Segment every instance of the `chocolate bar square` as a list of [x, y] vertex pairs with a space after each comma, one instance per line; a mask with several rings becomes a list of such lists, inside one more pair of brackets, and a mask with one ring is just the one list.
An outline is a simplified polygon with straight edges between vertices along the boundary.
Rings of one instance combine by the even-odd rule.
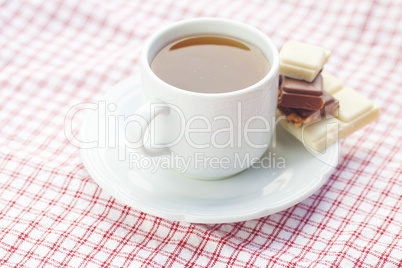
[[310, 110], [315, 111], [319, 110], [323, 107], [325, 102], [323, 99], [323, 81], [321, 75], [318, 75], [311, 83], [296, 79], [291, 78], [284, 76], [281, 77], [281, 84], [279, 90], [278, 103], [278, 107], [285, 107], [289, 108]]

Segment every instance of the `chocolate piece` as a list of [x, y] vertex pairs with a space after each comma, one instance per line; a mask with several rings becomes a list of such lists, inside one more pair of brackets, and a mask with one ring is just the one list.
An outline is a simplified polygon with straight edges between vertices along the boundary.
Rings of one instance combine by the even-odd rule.
[[323, 107], [319, 110], [315, 111], [302, 109], [295, 109], [283, 107], [278, 107], [283, 114], [286, 115], [286, 119], [294, 123], [298, 127], [305, 123], [309, 123], [319, 120], [320, 116], [327, 115], [334, 115], [339, 106], [339, 101], [332, 97], [328, 92], [324, 91], [323, 95], [323, 99], [325, 103]]
[[343, 89], [334, 94], [334, 97], [338, 99], [340, 103], [339, 115], [338, 118], [343, 122], [349, 122], [365, 113], [371, 109], [373, 105], [372, 101], [369, 100], [353, 89], [348, 87], [344, 87]]
[[317, 75], [322, 69], [324, 64], [328, 61], [330, 54], [331, 54], [329, 50], [326, 50], [320, 47], [296, 41], [289, 41], [285, 43], [280, 51], [280, 74], [293, 78], [303, 80], [310, 82], [314, 80]]
[[321, 74], [323, 81], [323, 89], [331, 94], [333, 94], [337, 92], [342, 89], [343, 85], [341, 81], [339, 80], [334, 76], [326, 71], [322, 71]]
[[282, 86], [282, 90], [284, 90], [289, 93], [306, 94], [318, 96], [321, 96], [323, 93], [323, 80], [321, 75], [319, 75], [311, 82], [307, 82], [302, 80], [294, 79], [285, 76], [281, 79], [283, 79], [281, 86]]
[[[286, 116], [286, 120], [295, 124], [295, 126], [300, 127], [304, 124], [306, 123], [310, 123], [318, 120], [321, 114], [321, 110], [317, 111], [309, 111], [312, 113], [305, 117], [304, 117], [294, 110], [303, 110], [301, 109], [293, 109], [284, 107], [280, 107], [278, 108], [282, 113], [282, 114]], [[305, 110], [303, 111], [307, 111], [309, 110]]]
[[312, 83], [308, 83], [304, 81], [299, 80], [290, 78], [282, 75], [282, 82], [280, 88], [278, 99], [278, 107], [285, 107], [297, 109], [302, 109], [316, 111], [321, 109], [325, 103], [322, 97], [323, 89], [323, 84], [322, 79], [320, 74]]
[[[322, 117], [315, 122], [308, 124], [303, 124], [302, 127], [298, 127], [292, 122], [283, 119], [278, 121], [281, 126], [304, 144], [308, 148], [318, 152], [322, 151], [331, 144], [353, 133], [378, 118], [380, 113], [380, 107], [351, 88], [344, 87], [333, 96], [335, 98], [339, 100], [339, 113], [330, 118], [326, 117]], [[278, 118], [285, 115], [278, 108], [277, 113]]]

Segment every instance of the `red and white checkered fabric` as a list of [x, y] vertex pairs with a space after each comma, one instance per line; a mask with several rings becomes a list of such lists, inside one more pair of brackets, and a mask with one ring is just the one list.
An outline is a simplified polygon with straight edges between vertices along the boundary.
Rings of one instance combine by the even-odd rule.
[[[260, 0], [156, 1], [114, 1], [98, 0], [44, 1], [0, 0], [0, 267], [213, 267], [230, 266], [239, 267], [402, 267], [402, 157], [401, 153], [402, 119], [402, 2], [398, 0], [356, 0], [324, 1], [306, 0], [264, 1]], [[137, 72], [139, 53], [145, 39], [158, 28], [174, 21], [201, 16], [212, 16], [236, 19], [257, 27], [271, 37], [279, 49], [286, 40], [293, 39], [321, 45], [334, 53], [325, 68], [343, 81], [383, 107], [380, 119], [342, 141], [340, 164], [325, 185], [312, 196], [299, 204], [274, 215], [239, 223], [209, 225], [167, 221], [138, 211], [118, 202], [100, 188], [88, 174], [81, 161], [78, 149], [68, 142], [64, 133], [64, 119], [68, 110], [77, 103], [95, 102], [115, 83]], [[77, 116], [73, 127], [77, 132], [84, 116]]]

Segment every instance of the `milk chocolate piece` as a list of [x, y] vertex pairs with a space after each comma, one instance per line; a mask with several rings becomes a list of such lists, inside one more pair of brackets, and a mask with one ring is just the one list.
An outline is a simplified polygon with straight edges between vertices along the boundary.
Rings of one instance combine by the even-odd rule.
[[305, 123], [309, 123], [319, 120], [320, 116], [327, 115], [334, 115], [337, 110], [339, 106], [339, 101], [332, 97], [328, 92], [324, 91], [323, 95], [323, 99], [325, 103], [323, 107], [319, 110], [315, 111], [302, 109], [295, 109], [284, 107], [278, 107], [283, 114], [286, 115], [286, 119], [294, 123], [298, 127]]
[[331, 144], [353, 133], [378, 118], [380, 113], [380, 107], [351, 88], [344, 87], [333, 96], [335, 98], [339, 100], [339, 111], [338, 115], [328, 117], [328, 115], [321, 117], [318, 121], [311, 123], [302, 125], [302, 127], [298, 127], [292, 122], [280, 118], [285, 116], [279, 109], [277, 110], [278, 122], [280, 126], [281, 126], [304, 144], [308, 148], [318, 152], [322, 151]]
[[318, 75], [314, 81], [310, 83], [300, 80], [294, 79], [284, 76], [282, 78], [279, 94], [278, 101], [278, 107], [284, 107], [298, 109], [302, 109], [316, 111], [321, 109], [325, 103], [322, 97], [323, 95], [323, 84], [321, 75]]
[[306, 94], [318, 96], [321, 96], [323, 93], [323, 80], [321, 75], [319, 75], [311, 82], [307, 82], [302, 80], [294, 79], [284, 76], [282, 79], [282, 84], [281, 82], [282, 89], [289, 93]]
[[325, 49], [321, 47], [308, 44], [296, 41], [289, 41], [285, 43], [280, 51], [280, 74], [293, 78], [307, 81], [308, 82], [312, 82], [323, 67], [324, 63], [328, 61], [330, 55], [330, 51]]

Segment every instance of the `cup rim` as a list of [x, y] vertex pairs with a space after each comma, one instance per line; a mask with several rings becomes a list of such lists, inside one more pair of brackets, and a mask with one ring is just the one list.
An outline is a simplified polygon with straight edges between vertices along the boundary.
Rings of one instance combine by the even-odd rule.
[[[150, 36], [146, 41], [143, 48], [140, 59], [142, 63], [141, 73], [145, 71], [154, 79], [163, 84], [164, 87], [179, 94], [199, 97], [210, 98], [231, 97], [233, 96], [246, 94], [260, 87], [269, 81], [271, 81], [279, 72], [279, 54], [277, 49], [270, 38], [260, 30], [252, 26], [242, 22], [230, 19], [210, 17], [204, 17], [200, 18], [195, 18], [183, 20], [174, 23], [166, 26], [160, 29]], [[190, 91], [176, 87], [164, 81], [153, 72], [148, 61], [149, 50], [152, 44], [165, 32], [174, 28], [178, 28], [190, 23], [199, 23], [201, 22], [212, 22], [232, 24], [233, 25], [247, 30], [260, 37], [269, 46], [269, 50], [272, 51], [272, 62], [270, 62], [270, 69], [264, 77], [257, 82], [247, 87], [233, 91], [218, 93], [207, 93]], [[258, 46], [259, 49], [262, 49]]]

